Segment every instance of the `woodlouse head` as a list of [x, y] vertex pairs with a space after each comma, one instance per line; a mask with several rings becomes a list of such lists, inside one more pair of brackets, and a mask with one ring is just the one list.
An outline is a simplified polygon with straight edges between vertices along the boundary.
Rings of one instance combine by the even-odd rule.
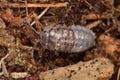
[[41, 37], [40, 42], [41, 44], [45, 49], [54, 50], [54, 46], [52, 46], [56, 44], [55, 43], [54, 39], [55, 41], [54, 37], [56, 33], [55, 32], [53, 28], [53, 31], [51, 31], [52, 27], [45, 27], [41, 33], [40, 34], [40, 39]]
[[40, 34], [40, 42], [42, 46], [45, 46], [46, 45], [47, 47], [48, 43], [48, 35], [47, 31], [45, 31], [43, 30]]

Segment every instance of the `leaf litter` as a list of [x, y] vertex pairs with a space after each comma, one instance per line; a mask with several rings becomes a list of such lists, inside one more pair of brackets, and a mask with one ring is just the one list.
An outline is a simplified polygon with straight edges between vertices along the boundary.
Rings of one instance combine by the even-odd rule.
[[[92, 72], [97, 68], [98, 71], [102, 71], [104, 69], [108, 71], [109, 74], [103, 73], [102, 72], [103, 76], [95, 75], [91, 76], [90, 80], [96, 80], [100, 79], [105, 80], [119, 80], [120, 70], [120, 1], [118, 0], [64, 0], [9, 0], [0, 0], [0, 66], [1, 70], [0, 75], [0, 79], [4, 79], [4, 80], [8, 79], [29, 80], [37, 80], [41, 79], [48, 80], [42, 76], [40, 75], [47, 73], [52, 73], [50, 77], [54, 77], [51, 79], [61, 80], [60, 78], [63, 80], [75, 80], [80, 78], [77, 76], [81, 76], [81, 80], [82, 80], [83, 75], [77, 73], [82, 73], [80, 69], [80, 71], [75, 69], [74, 66], [84, 69], [83, 65], [94, 66], [89, 69], [93, 70], [91, 71], [87, 68], [84, 72], [86, 79], [87, 80], [89, 80], [87, 79]], [[92, 30], [96, 35], [97, 37], [95, 46], [83, 52], [79, 53], [68, 53], [52, 51], [47, 50], [43, 48], [39, 42], [40, 38], [40, 36], [35, 33], [33, 29], [38, 32], [42, 31], [43, 28], [49, 25], [53, 26], [58, 24], [75, 25], [80, 25]], [[105, 65], [103, 66], [107, 66], [109, 65], [104, 63], [109, 60], [111, 65], [108, 70], [106, 67], [100, 68], [94, 67], [98, 65], [101, 60], [103, 60], [103, 62], [100, 66]], [[61, 72], [57, 74], [58, 73], [54, 74], [54, 71], [59, 71], [61, 68], [65, 74], [66, 73], [67, 78], [61, 77], [63, 75]], [[96, 58], [98, 59], [98, 63], [94, 63], [94, 61]], [[89, 64], [90, 60], [91, 62], [92, 60], [94, 65]], [[67, 68], [71, 68], [70, 72]], [[77, 65], [79, 63], [82, 65]], [[110, 70], [111, 72], [110, 74], [109, 72]]]

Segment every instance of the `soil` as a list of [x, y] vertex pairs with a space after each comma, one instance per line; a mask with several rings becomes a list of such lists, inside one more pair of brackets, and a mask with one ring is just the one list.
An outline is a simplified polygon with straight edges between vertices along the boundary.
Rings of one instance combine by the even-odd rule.
[[[120, 0], [0, 0], [0, 61], [1, 59], [0, 64], [1, 71], [0, 75], [0, 80], [14, 80], [10, 74], [10, 73], [15, 72], [26, 72], [33, 76], [31, 76], [18, 79], [16, 80], [39, 80], [39, 73], [61, 67], [66, 67], [64, 66], [75, 64], [80, 61], [88, 61], [95, 58], [108, 58], [114, 65], [114, 73], [111, 79], [112, 80], [117, 80], [118, 76], [120, 72], [118, 72], [120, 69]], [[55, 25], [58, 24], [66, 24], [67, 26], [74, 25], [80, 25], [90, 29], [96, 34], [96, 42], [94, 46], [87, 50], [83, 52], [79, 53], [69, 53], [53, 51], [50, 51], [42, 47], [40, 43], [39, 44], [40, 37], [36, 32], [40, 33], [44, 27], [48, 26], [49, 25]]]

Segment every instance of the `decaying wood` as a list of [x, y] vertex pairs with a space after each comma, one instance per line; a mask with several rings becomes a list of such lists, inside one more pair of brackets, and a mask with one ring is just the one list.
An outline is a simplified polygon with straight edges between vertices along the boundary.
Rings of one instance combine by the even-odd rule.
[[80, 62], [74, 65], [66, 66], [68, 67], [63, 67], [56, 69], [44, 72], [41, 72], [39, 76], [40, 80], [99, 80], [97, 79], [104, 80], [109, 80], [112, 76], [112, 75], [114, 72], [114, 66], [108, 59], [102, 58], [97, 58], [90, 61], [86, 62]]
[[99, 52], [102, 54], [104, 50], [104, 54], [103, 55], [109, 58], [111, 58], [115, 63], [116, 61], [116, 65], [120, 66], [120, 53], [119, 55], [120, 51], [120, 43], [119, 45], [120, 41], [119, 39], [116, 39], [110, 36], [105, 35], [101, 35], [98, 39], [99, 45], [103, 45], [105, 46], [101, 46], [101, 50]]
[[99, 43], [104, 43], [105, 45], [104, 50], [105, 48], [106, 53], [111, 54], [111, 56], [116, 55], [114, 54], [116, 50], [120, 51], [119, 45], [120, 41], [119, 39], [112, 38], [111, 36], [103, 35], [102, 34], [99, 38], [99, 41], [102, 41]]
[[18, 3], [20, 4], [16, 3], [0, 3], [0, 7], [5, 8], [3, 7], [9, 8], [7, 7], [12, 8], [20, 8], [31, 7], [35, 7], [33, 8], [38, 7], [67, 7], [68, 3], [69, 2], [63, 2], [65, 3], [61, 3], [51, 4], [40, 4], [36, 3], [32, 4], [28, 3], [29, 4], [22, 4]]

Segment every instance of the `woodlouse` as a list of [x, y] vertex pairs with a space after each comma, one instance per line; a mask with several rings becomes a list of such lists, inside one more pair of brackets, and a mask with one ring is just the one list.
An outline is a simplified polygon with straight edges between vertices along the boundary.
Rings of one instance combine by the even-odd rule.
[[89, 48], [93, 46], [94, 45], [96, 36], [94, 35], [96, 34], [92, 33], [94, 32], [84, 27], [77, 25], [73, 25], [68, 27], [65, 25], [55, 25], [57, 26], [53, 26], [45, 27], [41, 33], [40, 31], [40, 38], [41, 36], [40, 43], [41, 43], [43, 47], [47, 48], [49, 50], [61, 52], [70, 52], [68, 53], [80, 52], [84, 51]]

